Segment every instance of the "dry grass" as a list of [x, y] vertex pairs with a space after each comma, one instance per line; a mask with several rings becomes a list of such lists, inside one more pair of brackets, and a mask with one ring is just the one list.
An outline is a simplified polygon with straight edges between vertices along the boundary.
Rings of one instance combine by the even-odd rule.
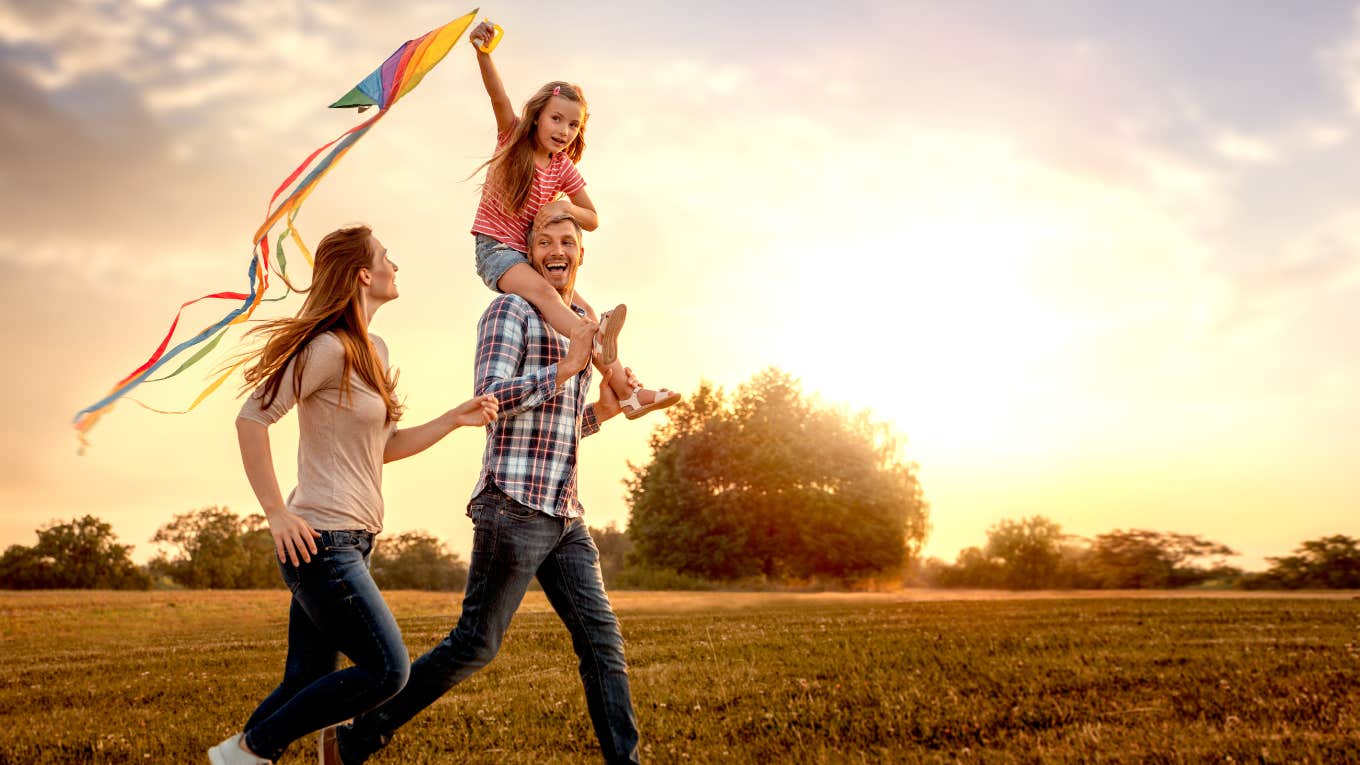
[[[1137, 597], [910, 591], [884, 594], [618, 593], [613, 597], [624, 624], [638, 714], [650, 762], [1199, 762], [1360, 762], [1360, 603], [1350, 594], [1272, 596], [1213, 593], [1209, 598], [1139, 592]], [[203, 750], [235, 729], [277, 681], [282, 665], [286, 592], [0, 593], [0, 763], [203, 762]], [[374, 763], [497, 762], [596, 762], [597, 755], [567, 637], [540, 593], [530, 594], [497, 661], [414, 721]], [[395, 592], [388, 595], [414, 655], [436, 642], [454, 622], [457, 598], [442, 593]], [[310, 746], [298, 743], [283, 761], [310, 762]]]

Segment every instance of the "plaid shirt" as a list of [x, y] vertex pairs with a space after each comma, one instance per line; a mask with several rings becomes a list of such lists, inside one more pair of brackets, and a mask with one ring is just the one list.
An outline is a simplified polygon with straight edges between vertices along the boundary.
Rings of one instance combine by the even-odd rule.
[[[499, 417], [487, 427], [488, 436], [480, 478], [472, 496], [480, 494], [489, 478], [512, 499], [551, 515], [579, 518], [584, 512], [577, 495], [577, 453], [580, 438], [600, 430], [592, 405], [586, 400], [591, 378], [590, 365], [559, 387], [555, 385], [559, 360], [565, 356], [569, 341], [550, 327], [527, 301], [513, 294], [503, 294], [493, 300], [480, 319], [474, 372], [476, 395], [494, 394], [500, 406]], [[573, 310], [584, 317], [585, 311], [574, 305]]]

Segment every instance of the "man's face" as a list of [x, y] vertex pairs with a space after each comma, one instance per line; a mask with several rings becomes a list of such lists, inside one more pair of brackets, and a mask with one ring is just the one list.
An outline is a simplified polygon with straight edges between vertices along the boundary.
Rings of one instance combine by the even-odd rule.
[[582, 261], [583, 250], [580, 245], [576, 228], [570, 220], [563, 220], [548, 225], [535, 232], [530, 243], [530, 261], [535, 268], [564, 299], [570, 300], [573, 291], [577, 271]]

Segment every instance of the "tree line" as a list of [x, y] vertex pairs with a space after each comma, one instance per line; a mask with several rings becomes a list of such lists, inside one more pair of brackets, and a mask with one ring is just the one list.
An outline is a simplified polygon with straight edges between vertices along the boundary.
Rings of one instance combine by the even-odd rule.
[[[804, 394], [796, 378], [771, 367], [729, 393], [706, 382], [668, 412], [668, 419], [650, 435], [648, 462], [629, 466], [627, 528], [592, 529], [607, 586], [642, 589], [769, 588], [853, 588], [909, 585], [1023, 589], [1123, 589], [1210, 586], [1253, 588], [1360, 588], [1360, 553], [1356, 540], [1339, 534], [1305, 542], [1291, 555], [1273, 559], [1265, 572], [1245, 572], [1225, 562], [1237, 553], [1225, 545], [1193, 535], [1138, 529], [1118, 529], [1088, 539], [1065, 534], [1057, 523], [1041, 516], [1002, 521], [988, 530], [986, 545], [964, 549], [953, 563], [920, 557], [930, 515], [914, 464], [901, 460], [896, 433], [868, 413], [830, 406]], [[40, 528], [36, 546], [12, 545], [0, 559], [0, 588], [146, 588], [154, 586], [201, 588], [264, 588], [281, 586], [268, 527], [262, 515], [237, 516], [224, 508], [210, 507], [176, 516], [151, 538], [162, 551], [145, 566], [135, 566], [107, 523], [89, 516]], [[380, 588], [461, 591], [468, 566], [434, 535], [416, 531], [379, 539], [371, 563]]]
[[[89, 515], [66, 522], [54, 522], [37, 530], [38, 541], [34, 546], [11, 545], [0, 558], [0, 589], [149, 589], [153, 587], [208, 589], [259, 589], [282, 588], [273, 541], [263, 515], [238, 516], [227, 509], [214, 506], [174, 516], [151, 539], [162, 551], [142, 567], [130, 560], [131, 545], [118, 544], [110, 524]], [[381, 588], [462, 591], [467, 578], [467, 565], [439, 539], [424, 531], [411, 531], [383, 538], [372, 554], [371, 569], [375, 580]]]
[[963, 549], [952, 564], [936, 559], [925, 560], [914, 574], [918, 582], [927, 586], [1020, 589], [1171, 589], [1198, 586], [1249, 589], [1305, 589], [1360, 588], [1360, 541], [1341, 534], [1303, 542], [1290, 556], [1266, 558], [1270, 565], [1264, 572], [1247, 572], [1225, 561], [1238, 553], [1226, 545], [1194, 535], [1138, 529], [1117, 529], [1089, 539], [1064, 533], [1057, 523], [1040, 515], [1024, 519], [1002, 521], [989, 528], [986, 545]]

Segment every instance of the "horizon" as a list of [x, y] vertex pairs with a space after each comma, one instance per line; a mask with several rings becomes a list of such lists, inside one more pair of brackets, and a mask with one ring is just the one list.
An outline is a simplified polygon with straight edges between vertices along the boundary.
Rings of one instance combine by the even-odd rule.
[[[586, 239], [580, 287], [593, 305], [629, 304], [620, 355], [648, 385], [692, 394], [702, 379], [731, 390], [770, 365], [787, 371], [827, 404], [870, 410], [901, 436], [931, 509], [924, 555], [951, 562], [998, 521], [1044, 515], [1079, 537], [1132, 528], [1198, 535], [1240, 551], [1233, 561], [1252, 571], [1322, 535], [1360, 536], [1359, 355], [1352, 335], [1360, 314], [1360, 2], [1139, 4], [1067, 2], [851, 3], [835, 9], [791, 2], [774, 17], [710, 2], [685, 7], [588, 2], [567, 26], [518, 2], [483, 10], [506, 31], [495, 58], [515, 105], [550, 78], [581, 82], [590, 101], [589, 145], [580, 165], [602, 222]], [[139, 563], [155, 554], [150, 535], [174, 515], [217, 504], [241, 515], [259, 512], [236, 453], [234, 383], [187, 416], [155, 415], [125, 401], [92, 431], [89, 453], [78, 458], [70, 418], [148, 356], [183, 300], [242, 285], [251, 237], [272, 188], [310, 151], [358, 122], [351, 112], [325, 109], [398, 46], [467, 10], [422, 2], [394, 15], [355, 1], [316, 6], [241, 0], [230, 5], [144, 0], [134, 3], [0, 3], [0, 91], [10, 106], [0, 124], [0, 198], [12, 215], [0, 242], [11, 366], [0, 489], [0, 546], [32, 544], [36, 527], [90, 514], [108, 522]], [[473, 273], [470, 228], [479, 179], [465, 179], [491, 151], [495, 124], [468, 45], [463, 41], [320, 183], [297, 222], [309, 245], [338, 224], [369, 222], [401, 268], [402, 297], [377, 316], [415, 425], [470, 397], [474, 322], [492, 296]], [[467, 559], [471, 535], [463, 510], [477, 474], [483, 437], [458, 431], [425, 454], [386, 467], [387, 534], [426, 529]], [[628, 524], [622, 482], [665, 414], [612, 424], [582, 444], [581, 495], [591, 527]], [[158, 408], [185, 407], [205, 381], [190, 374], [132, 394]], [[292, 487], [293, 421], [270, 430], [282, 489]], [[216, 307], [187, 311], [178, 338], [220, 314]], [[296, 311], [292, 298], [259, 316]], [[193, 371], [216, 368], [226, 345]]]

